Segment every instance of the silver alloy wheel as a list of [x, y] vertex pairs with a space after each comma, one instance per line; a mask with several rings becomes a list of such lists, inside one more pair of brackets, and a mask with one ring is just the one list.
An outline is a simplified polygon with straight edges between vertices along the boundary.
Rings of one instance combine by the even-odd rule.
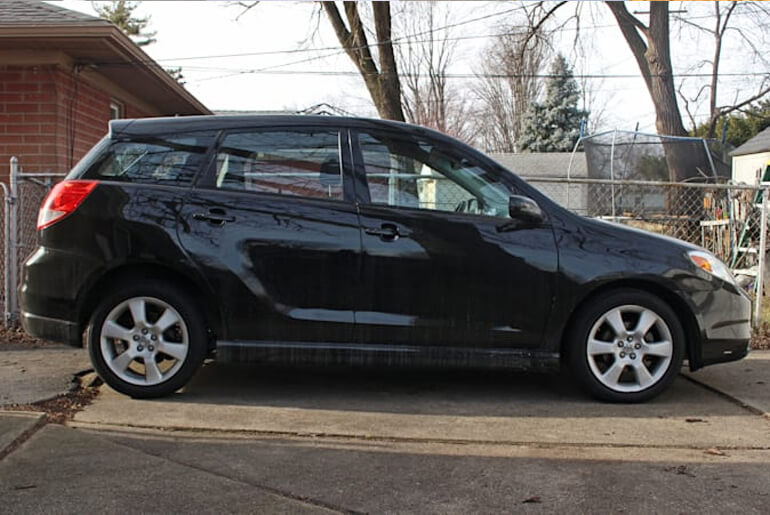
[[109, 312], [104, 321], [100, 330], [100, 348], [105, 363], [114, 374], [127, 383], [142, 386], [152, 386], [162, 383], [175, 375], [184, 363], [189, 351], [189, 335], [186, 323], [178, 312], [165, 301], [151, 297], [133, 297], [122, 302]]
[[609, 310], [601, 316], [591, 328], [586, 347], [586, 357], [591, 371], [595, 378], [606, 387], [616, 392], [629, 393], [642, 391], [656, 384], [663, 378], [671, 363], [674, 351], [672, 334], [664, 319], [651, 309], [636, 305], [623, 305]]

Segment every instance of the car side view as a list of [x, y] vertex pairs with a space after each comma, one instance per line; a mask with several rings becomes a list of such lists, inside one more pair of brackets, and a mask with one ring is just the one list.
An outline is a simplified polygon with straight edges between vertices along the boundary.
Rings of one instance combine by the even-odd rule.
[[39, 245], [26, 261], [20, 295], [23, 326], [29, 334], [78, 346], [86, 342], [95, 370], [115, 390], [137, 398], [164, 396], [184, 387], [209, 353], [225, 361], [281, 361], [293, 363], [461, 366], [530, 369], [556, 368], [563, 362], [589, 394], [606, 401], [641, 402], [658, 395], [674, 380], [685, 358], [691, 370], [745, 357], [750, 339], [750, 301], [720, 260], [695, 245], [606, 222], [584, 218], [564, 209], [487, 156], [447, 136], [425, 128], [383, 120], [303, 116], [206, 116], [113, 121], [109, 132], [50, 193], [41, 208], [38, 221]]

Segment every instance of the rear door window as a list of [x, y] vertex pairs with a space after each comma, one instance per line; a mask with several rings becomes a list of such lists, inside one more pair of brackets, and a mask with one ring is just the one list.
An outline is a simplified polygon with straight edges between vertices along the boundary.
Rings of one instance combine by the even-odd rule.
[[215, 186], [220, 189], [237, 190], [324, 199], [343, 200], [344, 196], [340, 156], [339, 131], [335, 129], [280, 129], [274, 130], [266, 129], [228, 134], [224, 137], [217, 155], [216, 164]]
[[156, 183], [174, 185], [190, 185], [202, 164], [205, 156], [215, 137], [213, 131], [181, 135], [147, 137], [113, 142], [102, 158], [85, 173], [83, 178], [142, 183]]

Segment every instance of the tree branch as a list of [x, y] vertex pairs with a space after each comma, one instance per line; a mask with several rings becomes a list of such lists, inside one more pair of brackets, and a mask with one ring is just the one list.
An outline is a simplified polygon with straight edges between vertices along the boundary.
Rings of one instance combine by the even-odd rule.
[[739, 110], [745, 106], [762, 98], [770, 93], [770, 84], [762, 89], [757, 93], [741, 102], [730, 106], [722, 106], [717, 109], [719, 115], [718, 117], [724, 116], [734, 111]]
[[[541, 29], [543, 25], [559, 8], [568, 3], [567, 1], [562, 1], [557, 4], [548, 11], [535, 25], [528, 29], [526, 36], [521, 46], [523, 52], [526, 48], [531, 38], [535, 36]], [[542, 7], [543, 2], [539, 2], [536, 7]]]
[[259, 0], [254, 0], [256, 1], [249, 2], [239, 1], [235, 4], [243, 8], [242, 12], [235, 18], [236, 22], [245, 14], [259, 3]]
[[719, 29], [719, 34], [721, 38], [724, 34], [728, 26], [729, 20], [733, 12], [738, 5], [738, 1], [733, 1], [729, 7], [728, 7], [727, 11], [724, 16], [724, 20], [721, 29]]
[[624, 2], [607, 1], [606, 4], [615, 17], [623, 35], [629, 46], [642, 74], [648, 89], [652, 88], [649, 65], [645, 57], [647, 50], [647, 45], [639, 34], [640, 31], [647, 38], [649, 34], [649, 29], [627, 11]]
[[375, 79], [379, 73], [370, 52], [364, 29], [355, 2], [345, 2], [344, 6], [350, 29], [348, 29], [334, 1], [324, 1], [322, 4], [326, 12], [339, 41], [345, 51], [354, 63], [365, 80]]
[[[692, 128], [693, 135], [695, 133], [697, 126], [694, 116], [690, 109], [690, 104], [688, 99], [682, 90], [685, 82], [681, 82], [677, 90], [678, 95], [684, 103], [684, 108], [690, 121]], [[693, 100], [697, 100], [697, 97]]]

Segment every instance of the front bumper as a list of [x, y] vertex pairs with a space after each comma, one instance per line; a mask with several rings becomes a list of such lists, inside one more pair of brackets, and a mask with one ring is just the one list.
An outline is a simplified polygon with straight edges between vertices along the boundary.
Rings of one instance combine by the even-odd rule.
[[693, 370], [709, 365], [738, 360], [746, 356], [749, 350], [752, 336], [751, 323], [751, 301], [747, 294], [732, 284], [723, 283], [721, 287], [707, 292], [703, 291], [691, 295], [695, 306], [695, 312], [700, 331], [700, 344], [691, 349], [690, 365]]

